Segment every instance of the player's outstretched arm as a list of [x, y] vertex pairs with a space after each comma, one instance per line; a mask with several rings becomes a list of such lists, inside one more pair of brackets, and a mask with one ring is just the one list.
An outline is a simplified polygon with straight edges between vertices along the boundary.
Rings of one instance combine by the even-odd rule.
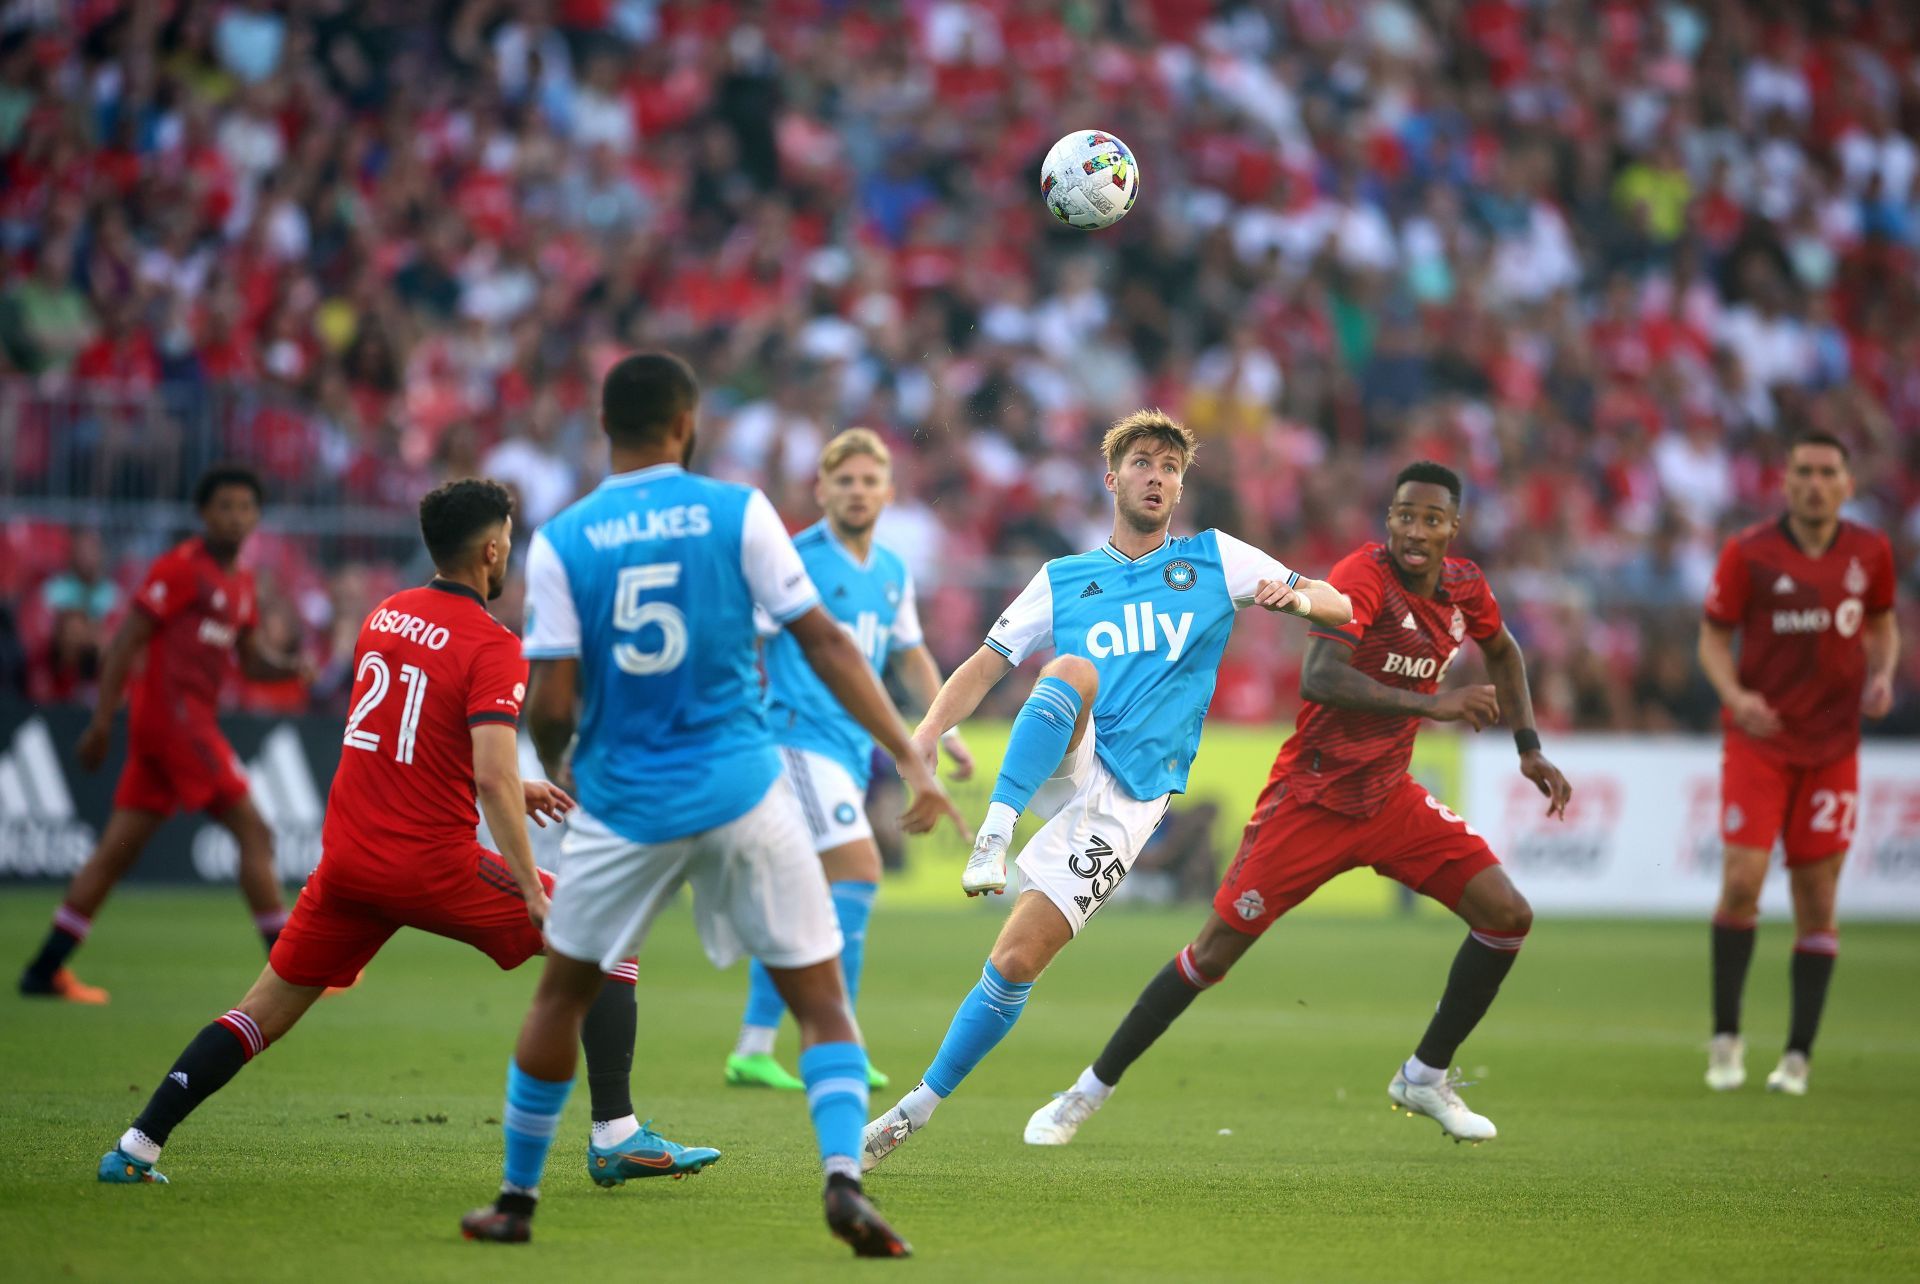
[[1302, 577], [1290, 588], [1279, 580], [1264, 580], [1260, 582], [1252, 600], [1253, 604], [1271, 611], [1299, 616], [1324, 627], [1340, 628], [1351, 622], [1353, 615], [1351, 602], [1346, 595], [1327, 582]]
[[[943, 687], [937, 663], [925, 644], [896, 651], [890, 660], [910, 696], [921, 708], [930, 712]], [[945, 746], [953, 762], [952, 779], [963, 781], [971, 778], [975, 761], [956, 727], [943, 728], [932, 732], [932, 739]], [[921, 741], [921, 732], [915, 731], [913, 740], [924, 756], [930, 756]], [[929, 757], [929, 766], [938, 766]]]
[[1430, 695], [1383, 684], [1352, 668], [1352, 648], [1344, 642], [1321, 636], [1309, 637], [1301, 679], [1301, 697], [1313, 703], [1361, 712], [1429, 718], [1441, 721], [1465, 721], [1477, 731], [1499, 719], [1499, 702], [1493, 686], [1474, 686]]
[[1775, 735], [1782, 729], [1779, 718], [1761, 693], [1745, 688], [1738, 680], [1738, 667], [1733, 648], [1733, 628], [1703, 619], [1697, 654], [1703, 672], [1737, 725], [1749, 734], [1759, 738]]
[[944, 813], [965, 834], [965, 824], [933, 773], [917, 751], [907, 729], [876, 674], [858, 646], [825, 609], [816, 605], [787, 623], [786, 627], [798, 643], [811, 668], [850, 715], [894, 758], [900, 774], [914, 796], [901, 820], [908, 833], [927, 833]]
[[82, 734], [77, 749], [80, 762], [89, 771], [97, 770], [104, 761], [110, 742], [112, 721], [119, 707], [136, 659], [146, 648], [157, 629], [153, 618], [137, 607], [129, 611], [110, 642], [103, 658], [95, 710], [89, 725]]
[[473, 726], [470, 731], [474, 777], [479, 804], [490, 831], [527, 904], [529, 916], [538, 928], [544, 925], [548, 901], [537, 872], [524, 820], [529, 802], [519, 770], [517, 730], [505, 722], [488, 722]]
[[267, 649], [257, 629], [249, 628], [238, 640], [237, 653], [241, 672], [249, 681], [264, 682], [277, 682], [300, 677], [310, 682], [313, 676], [312, 667], [296, 652], [282, 654]]
[[529, 685], [524, 707], [524, 718], [539, 760], [548, 777], [570, 791], [572, 787], [568, 756], [577, 721], [577, 660], [572, 658], [532, 660], [529, 665]]
[[1497, 633], [1479, 643], [1508, 725], [1514, 731], [1522, 775], [1532, 781], [1549, 801], [1548, 815], [1563, 817], [1572, 789], [1564, 775], [1542, 753], [1535, 725], [1523, 652], [1504, 624]]

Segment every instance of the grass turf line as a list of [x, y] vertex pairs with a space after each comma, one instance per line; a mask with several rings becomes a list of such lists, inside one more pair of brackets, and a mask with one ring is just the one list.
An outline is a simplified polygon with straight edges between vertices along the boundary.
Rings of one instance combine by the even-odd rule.
[[[1764, 926], [1749, 992], [1749, 1087], [1724, 1096], [1703, 1089], [1707, 930], [1703, 923], [1541, 922], [1483, 1029], [1462, 1049], [1471, 1103], [1497, 1121], [1502, 1137], [1478, 1149], [1446, 1143], [1432, 1124], [1389, 1114], [1383, 1088], [1424, 1027], [1461, 932], [1437, 916], [1395, 922], [1307, 918], [1280, 926], [1147, 1056], [1071, 1148], [1043, 1151], [1019, 1141], [1025, 1118], [1089, 1062], [1143, 983], [1189, 937], [1204, 911], [1108, 913], [1054, 966], [1009, 1040], [868, 1186], [919, 1254], [900, 1270], [922, 1279], [1222, 1279], [1883, 1279], [1920, 1277], [1919, 1029], [1912, 1019], [1920, 946], [1912, 927], [1848, 926], [1808, 1099], [1768, 1096], [1760, 1086], [1784, 1036], [1788, 928]], [[799, 1097], [724, 1088], [719, 1077], [744, 997], [744, 972], [715, 973], [698, 953], [684, 909], [666, 916], [642, 960], [635, 1102], [671, 1138], [721, 1147], [724, 1161], [695, 1179], [596, 1190], [581, 1168], [588, 1109], [583, 1085], [570, 1102], [530, 1249], [463, 1244], [454, 1222], [496, 1186], [503, 1069], [536, 969], [505, 975], [465, 946], [402, 932], [350, 995], [328, 1001], [178, 1130], [162, 1164], [172, 1187], [100, 1187], [92, 1169], [194, 1031], [239, 998], [261, 965], [256, 937], [231, 893], [123, 891], [109, 907], [75, 967], [115, 996], [97, 1011], [0, 997], [0, 1235], [10, 1280], [486, 1280], [664, 1272], [715, 1280], [840, 1278], [848, 1264], [820, 1221], [813, 1142]], [[861, 1016], [876, 1062], [896, 1078], [877, 1113], [923, 1068], [989, 945], [998, 917], [975, 907], [893, 913], [882, 900], [871, 934]], [[22, 961], [41, 936], [56, 897], [13, 889], [0, 899], [0, 940]]]

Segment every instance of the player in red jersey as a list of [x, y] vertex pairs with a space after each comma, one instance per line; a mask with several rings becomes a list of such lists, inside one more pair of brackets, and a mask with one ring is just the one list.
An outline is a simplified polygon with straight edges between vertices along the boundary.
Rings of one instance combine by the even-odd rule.
[[[1705, 603], [1699, 661], [1723, 702], [1722, 835], [1725, 842], [1721, 893], [1712, 926], [1712, 993], [1714, 1029], [1706, 1081], [1715, 1090], [1737, 1089], [1745, 1080], [1740, 1004], [1753, 949], [1760, 894], [1776, 839], [1783, 842], [1797, 932], [1791, 965], [1791, 1020], [1785, 1052], [1766, 1082], [1769, 1089], [1802, 1096], [1808, 1088], [1809, 1059], [1837, 954], [1835, 897], [1842, 864], [1852, 840], [1857, 808], [1860, 714], [1878, 718], [1889, 712], [1899, 643], [1893, 607], [1895, 578], [1891, 546], [1884, 535], [1839, 517], [1854, 489], [1845, 446], [1835, 437], [1812, 432], [1797, 439], [1789, 452], [1784, 486], [1787, 511], [1782, 518], [1750, 527], [1726, 541]], [[1734, 632], [1741, 633], [1740, 655], [1734, 656]]]
[[[355, 649], [355, 677], [341, 760], [329, 793], [321, 861], [300, 895], [265, 969], [240, 1003], [199, 1032], [99, 1169], [99, 1180], [115, 1183], [166, 1181], [152, 1168], [174, 1127], [266, 1047], [287, 1033], [330, 986], [347, 986], [397, 929], [410, 926], [471, 944], [508, 970], [541, 953], [551, 876], [536, 868], [522, 816], [559, 822], [575, 803], [558, 787], [519, 776], [517, 727], [528, 671], [517, 638], [486, 611], [504, 585], [511, 544], [511, 498], [496, 482], [469, 480], [446, 484], [421, 501], [421, 527], [438, 572], [431, 584], [387, 597], [364, 622]], [[696, 1172], [720, 1156], [712, 1149], [679, 1147], [635, 1122], [627, 1086], [637, 1022], [631, 962], [610, 975], [588, 1013], [583, 1033], [595, 1119], [587, 1171], [602, 1186], [631, 1178]], [[476, 842], [476, 802], [501, 849], [498, 856]]]
[[[1024, 1136], [1031, 1144], [1065, 1144], [1106, 1098], [1123, 1073], [1205, 989], [1219, 982], [1271, 924], [1333, 876], [1365, 865], [1439, 901], [1471, 928], [1453, 963], [1440, 1003], [1420, 1043], [1388, 1085], [1395, 1106], [1432, 1117], [1455, 1140], [1483, 1141], [1496, 1135], [1492, 1122], [1466, 1108], [1448, 1076], [1454, 1054], [1488, 1009], [1530, 929], [1531, 910], [1481, 836], [1406, 772], [1421, 718], [1465, 722], [1477, 731], [1507, 716], [1520, 752], [1520, 770], [1546, 796], [1549, 816], [1563, 816], [1572, 788], [1540, 751], [1522, 656], [1477, 565], [1445, 554], [1459, 529], [1461, 486], [1455, 474], [1436, 463], [1420, 462], [1401, 470], [1387, 517], [1387, 542], [1364, 546], [1335, 565], [1327, 580], [1353, 603], [1350, 625], [1311, 633], [1300, 685], [1305, 704], [1294, 735], [1282, 748], [1203, 929], [1147, 986], [1102, 1053], [1073, 1086], [1031, 1117]], [[1439, 692], [1445, 674], [1469, 636], [1483, 651], [1493, 682]]]
[[[40, 952], [29, 962], [18, 983], [19, 993], [104, 1005], [109, 993], [78, 981], [65, 962], [89, 933], [93, 917], [163, 823], [178, 811], [205, 811], [232, 833], [239, 847], [238, 882], [268, 950], [286, 920], [269, 828], [250, 798], [246, 775], [216, 721], [219, 692], [236, 664], [249, 679], [276, 681], [303, 675], [307, 667], [296, 658], [271, 655], [258, 638], [253, 575], [236, 563], [260, 516], [263, 490], [257, 476], [245, 468], [220, 465], [198, 480], [194, 498], [204, 531], [157, 558], [104, 657], [95, 715], [77, 745], [83, 767], [97, 771], [108, 751], [112, 721], [131, 678], [129, 752], [115, 794], [113, 811], [92, 855], [72, 879]], [[144, 654], [144, 669], [133, 675], [135, 660]]]

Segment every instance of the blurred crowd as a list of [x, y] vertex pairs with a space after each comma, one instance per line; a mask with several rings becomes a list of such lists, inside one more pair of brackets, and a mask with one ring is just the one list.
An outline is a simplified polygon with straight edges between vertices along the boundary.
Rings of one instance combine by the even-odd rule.
[[[1143, 403], [1167, 407], [1203, 437], [1181, 522], [1222, 526], [1315, 573], [1379, 530], [1391, 473], [1416, 456], [1447, 461], [1470, 479], [1462, 552], [1482, 560], [1529, 658], [1543, 727], [1705, 729], [1716, 706], [1691, 657], [1699, 604], [1719, 540], [1776, 508], [1783, 441], [1819, 427], [1852, 441], [1860, 494], [1849, 514], [1896, 537], [1909, 636], [1920, 564], [1920, 17], [1908, 2], [1720, 0], [900, 0], [688, 0], [30, 0], [0, 11], [0, 493], [169, 513], [199, 461], [239, 453], [265, 469], [278, 510], [403, 515], [437, 478], [483, 472], [512, 483], [531, 526], [592, 484], [604, 465], [592, 414], [596, 376], [623, 350], [664, 345], [691, 358], [707, 386], [699, 467], [764, 486], [793, 526], [813, 520], [813, 460], [836, 427], [866, 423], [895, 445], [898, 498], [881, 531], [914, 568], [934, 650], [956, 664], [1041, 558], [1097, 544], [1110, 519], [1095, 446], [1106, 421]], [[18, 680], [42, 700], [85, 696], [102, 631], [153, 540], [100, 541], [14, 520], [4, 574]], [[269, 541], [268, 622], [337, 670], [362, 611], [421, 566], [400, 555], [343, 562], [292, 536]], [[1038, 160], [1059, 134], [1090, 126], [1118, 133], [1139, 157], [1143, 194], [1125, 223], [1091, 236], [1053, 225], [1037, 195]], [[1283, 718], [1295, 707], [1301, 631], [1270, 620], [1243, 626], [1222, 670], [1217, 716]], [[1920, 730], [1920, 663], [1908, 663], [1893, 730]], [[301, 690], [241, 696], [296, 708]]]

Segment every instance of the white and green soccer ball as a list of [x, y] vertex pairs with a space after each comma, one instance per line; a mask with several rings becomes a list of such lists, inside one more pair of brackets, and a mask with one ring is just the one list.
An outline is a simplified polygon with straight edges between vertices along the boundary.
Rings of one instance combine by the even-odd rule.
[[1052, 146], [1043, 163], [1040, 189], [1050, 211], [1060, 221], [1085, 231], [1102, 230], [1118, 222], [1133, 206], [1139, 190], [1139, 170], [1132, 152], [1118, 137], [1100, 130], [1082, 130], [1067, 134]]

